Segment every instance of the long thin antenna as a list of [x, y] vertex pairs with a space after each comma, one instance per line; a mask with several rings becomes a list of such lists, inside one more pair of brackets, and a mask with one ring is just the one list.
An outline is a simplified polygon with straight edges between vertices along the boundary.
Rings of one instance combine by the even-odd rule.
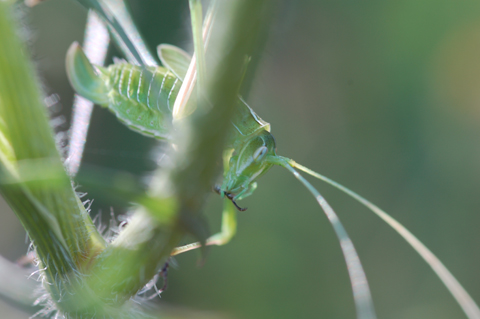
[[347, 266], [347, 268], [350, 278], [358, 319], [372, 319], [376, 317], [372, 299], [366, 276], [357, 253], [351, 240], [340, 220], [332, 208], [319, 192], [302, 176], [293, 168], [288, 159], [277, 156], [271, 156], [270, 161], [274, 164], [284, 167], [292, 173], [310, 192], [315, 198], [325, 213], [330, 222], [333, 227], [339, 241]]
[[306, 167], [301, 165], [290, 159], [284, 158], [291, 166], [304, 172], [329, 184], [347, 194], [368, 208], [390, 226], [405, 239], [433, 270], [451, 293], [469, 319], [480, 319], [480, 309], [473, 299], [458, 281], [446, 267], [423, 243], [401, 224], [380, 208], [356, 193], [342, 185], [318, 173], [313, 171]]

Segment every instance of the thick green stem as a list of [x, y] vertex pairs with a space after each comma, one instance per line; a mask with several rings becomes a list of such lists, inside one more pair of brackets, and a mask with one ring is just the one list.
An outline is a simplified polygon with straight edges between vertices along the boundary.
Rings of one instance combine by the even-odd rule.
[[[0, 169], [8, 183], [0, 182], [0, 191], [19, 218], [34, 244], [48, 282], [52, 284], [49, 288], [55, 298], [59, 298], [77, 272], [81, 271], [86, 260], [103, 248], [103, 241], [95, 230], [88, 215], [79, 201], [65, 172], [55, 144], [45, 107], [41, 99], [41, 94], [35, 73], [16, 32], [14, 17], [11, 6], [4, 2], [0, 2], [0, 33], [2, 41], [0, 48]], [[32, 180], [32, 173], [49, 170], [51, 175], [39, 180]]]
[[208, 102], [200, 99], [197, 111], [190, 117], [176, 123], [175, 150], [170, 153], [174, 167], [165, 167], [156, 172], [149, 191], [150, 196], [160, 198], [159, 204], [150, 206], [148, 211], [141, 207], [133, 216], [127, 227], [112, 244], [99, 256], [92, 270], [91, 278], [100, 278], [90, 285], [106, 302], [120, 303], [130, 298], [153, 277], [169, 256], [184, 234], [189, 233], [204, 242], [208, 235], [203, 218], [202, 210], [206, 196], [210, 193], [215, 179], [220, 170], [218, 163], [221, 159], [224, 148], [225, 138], [231, 128], [230, 119], [237, 100], [242, 77], [245, 56], [253, 53], [257, 37], [261, 30], [263, 18], [269, 11], [265, 9], [265, 1], [252, 0], [229, 2], [227, 10], [218, 12], [229, 12], [222, 18], [224, 30], [222, 38], [213, 39], [217, 46], [211, 49], [220, 61], [206, 81]]

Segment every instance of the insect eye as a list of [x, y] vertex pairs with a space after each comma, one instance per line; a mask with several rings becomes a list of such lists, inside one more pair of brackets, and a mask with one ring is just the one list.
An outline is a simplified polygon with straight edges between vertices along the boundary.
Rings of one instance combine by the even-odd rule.
[[263, 159], [267, 153], [268, 149], [266, 146], [263, 146], [259, 148], [254, 152], [253, 157], [254, 161], [259, 161]]

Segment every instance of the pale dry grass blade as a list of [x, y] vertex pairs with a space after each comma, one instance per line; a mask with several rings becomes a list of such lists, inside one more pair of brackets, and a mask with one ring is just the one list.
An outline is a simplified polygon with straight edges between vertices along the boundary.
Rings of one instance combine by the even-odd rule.
[[[88, 132], [91, 116], [93, 109], [93, 103], [77, 94], [74, 98], [72, 120], [72, 126], [70, 132], [70, 136], [68, 154], [65, 164], [69, 173], [72, 177], [76, 175], [79, 169], [81, 162]], [[100, 65], [104, 65], [104, 63], [109, 43], [109, 36], [107, 28], [95, 12], [90, 10], [88, 14], [85, 32], [83, 48], [88, 58], [93, 64]]]

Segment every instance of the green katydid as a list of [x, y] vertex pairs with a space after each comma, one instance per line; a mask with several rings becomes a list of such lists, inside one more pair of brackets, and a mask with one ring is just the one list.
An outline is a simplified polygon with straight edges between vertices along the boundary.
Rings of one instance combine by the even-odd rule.
[[[295, 168], [324, 181], [345, 192], [366, 206], [397, 231], [419, 253], [438, 275], [453, 295], [469, 318], [480, 318], [480, 309], [464, 289], [439, 260], [415, 237], [399, 223], [377, 207], [357, 194], [321, 175], [289, 159], [276, 154], [275, 140], [270, 132], [270, 125], [259, 117], [240, 97], [232, 123], [231, 134], [226, 147], [234, 152], [226, 152], [224, 177], [222, 185], [215, 187], [216, 191], [227, 198], [240, 209], [235, 202], [252, 194], [256, 187], [256, 180], [274, 165], [282, 166], [294, 174], [297, 179], [313, 194], [326, 213], [340, 241], [349, 270], [359, 318], [375, 318], [372, 301], [364, 273], [353, 245], [338, 218], [329, 205], [312, 185], [296, 172]], [[77, 92], [91, 101], [108, 108], [123, 122], [132, 129], [142, 134], [168, 140], [171, 124], [174, 117], [173, 108], [186, 77], [191, 63], [190, 57], [180, 49], [169, 45], [159, 45], [158, 54], [164, 67], [153, 65], [149, 66], [120, 63], [104, 68], [92, 65], [83, 53], [78, 44], [73, 44], [67, 55], [67, 69], [71, 83]], [[207, 245], [222, 245], [228, 242], [236, 232], [236, 216], [231, 204], [226, 201], [223, 215], [222, 232], [207, 239]], [[200, 247], [199, 242], [176, 248], [172, 255]], [[197, 36], [196, 41], [202, 43]]]

